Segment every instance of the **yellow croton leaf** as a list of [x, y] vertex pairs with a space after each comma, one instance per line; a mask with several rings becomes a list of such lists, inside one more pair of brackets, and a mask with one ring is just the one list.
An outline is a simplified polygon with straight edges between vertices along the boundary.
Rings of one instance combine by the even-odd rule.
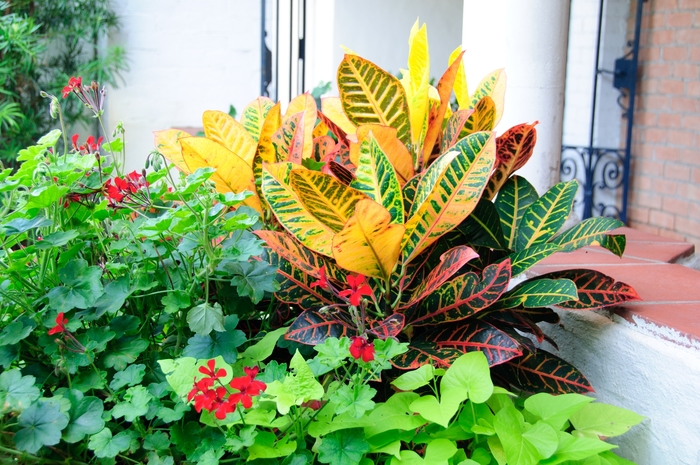
[[489, 74], [485, 77], [481, 81], [470, 98], [470, 108], [474, 108], [484, 96], [488, 96], [494, 101], [496, 110], [496, 117], [494, 127], [498, 124], [503, 114], [507, 79], [506, 74], [504, 69], [498, 69]]
[[187, 165], [189, 172], [193, 172], [199, 168], [213, 167], [216, 171], [211, 178], [215, 184], [218, 191], [224, 193], [228, 192], [239, 193], [245, 190], [254, 193], [243, 202], [262, 214], [262, 205], [256, 193], [253, 170], [245, 161], [230, 150], [214, 141], [203, 137], [188, 137], [178, 140], [182, 148], [182, 155]]
[[376, 125], [362, 125], [357, 128], [357, 142], [351, 141], [350, 148], [350, 160], [355, 166], [359, 166], [359, 147], [371, 131], [378, 144], [393, 166], [396, 172], [400, 185], [402, 186], [415, 175], [412, 158], [407, 148], [398, 138], [396, 129], [388, 126]]
[[348, 270], [367, 276], [384, 279], [389, 277], [399, 258], [401, 243], [405, 228], [403, 224], [391, 224], [391, 215], [386, 209], [371, 199], [365, 199], [356, 203], [354, 215], [349, 218], [343, 229], [333, 237], [333, 255], [338, 265]]
[[404, 86], [408, 86], [407, 96], [410, 112], [410, 118], [412, 141], [414, 147], [420, 147], [427, 128], [429, 101], [430, 60], [427, 33], [427, 27], [424, 23], [419, 29], [417, 20], [411, 30], [409, 38], [408, 73], [410, 77]]
[[290, 103], [286, 111], [283, 121], [298, 113], [303, 112], [303, 127], [304, 135], [303, 139], [304, 143], [302, 153], [302, 159], [307, 159], [311, 157], [313, 152], [313, 134], [317, 118], [317, 107], [314, 98], [308, 93], [304, 93], [294, 98]]
[[244, 108], [241, 117], [241, 123], [257, 143], [259, 139], [267, 114], [274, 105], [271, 99], [264, 97], [258, 97]]
[[341, 101], [339, 97], [325, 97], [321, 99], [322, 113], [335, 124], [343, 130], [347, 134], [355, 134], [356, 128], [348, 118], [344, 112]]
[[209, 110], [204, 112], [202, 119], [206, 138], [218, 143], [235, 154], [252, 167], [254, 157], [257, 147], [257, 142], [241, 124], [228, 114], [220, 111], [213, 110]]
[[[468, 88], [468, 84], [463, 61], [461, 61], [457, 69], [453, 89], [460, 109], [469, 109], [471, 101]], [[448, 61], [448, 65], [451, 66], [462, 53], [462, 47], [460, 44], [451, 54]]]
[[191, 134], [181, 130], [175, 129], [166, 129], [168, 130], [154, 131], [154, 144], [157, 150], [167, 159], [174, 164], [179, 169], [187, 174], [191, 173], [182, 155], [181, 147], [178, 141], [182, 138], [187, 137], [191, 137]]

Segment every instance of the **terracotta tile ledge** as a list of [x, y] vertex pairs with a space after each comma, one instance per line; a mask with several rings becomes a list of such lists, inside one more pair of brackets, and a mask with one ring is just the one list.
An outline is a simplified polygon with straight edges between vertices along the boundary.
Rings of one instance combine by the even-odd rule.
[[643, 300], [608, 308], [614, 321], [621, 318], [636, 326], [644, 326], [645, 332], [652, 328], [651, 332], [663, 338], [685, 345], [697, 346], [700, 342], [700, 272], [674, 263], [695, 253], [693, 245], [627, 228], [619, 228], [614, 234], [624, 233], [627, 238], [627, 246], [622, 259], [599, 247], [586, 247], [575, 252], [556, 254], [544, 260], [530, 270], [534, 276], [562, 269], [581, 268], [595, 269], [632, 286]]

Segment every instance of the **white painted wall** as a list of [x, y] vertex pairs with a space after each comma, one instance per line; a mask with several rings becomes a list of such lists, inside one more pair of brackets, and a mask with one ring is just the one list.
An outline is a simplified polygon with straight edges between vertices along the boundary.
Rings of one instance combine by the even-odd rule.
[[472, 88], [488, 73], [499, 68], [505, 68], [508, 79], [503, 117], [497, 129], [500, 133], [517, 124], [538, 120], [538, 140], [532, 160], [518, 173], [527, 178], [541, 194], [559, 180], [559, 164], [561, 149], [569, 9], [569, 2], [557, 0], [464, 0], [464, 28], [462, 41], [466, 49], [465, 59], [467, 78]]
[[606, 312], [572, 312], [560, 311], [561, 325], [542, 324], [546, 333], [552, 336], [562, 350], [558, 352], [548, 348], [580, 369], [596, 390], [595, 396], [599, 401], [627, 408], [647, 417], [642, 424], [635, 427], [625, 435], [608, 440], [619, 445], [615, 453], [640, 465], [700, 465], [700, 404], [697, 399], [697, 389], [700, 384], [700, 342], [686, 338], [669, 328], [661, 328], [639, 319], [632, 324], [616, 315], [609, 318]]
[[309, 40], [306, 50], [310, 52], [307, 67], [307, 88], [312, 88], [321, 81], [333, 82], [333, 94], [338, 93], [335, 84], [337, 68], [345, 54], [340, 45], [350, 48], [356, 53], [395, 75], [399, 72], [399, 68], [406, 68], [409, 32], [416, 19], [427, 24], [431, 58], [431, 76], [438, 80], [447, 68], [449, 55], [462, 42], [462, 2], [456, 0], [309, 0], [308, 30]]
[[201, 115], [205, 110], [214, 109], [226, 111], [232, 103], [240, 112], [247, 103], [260, 95], [260, 2], [237, 0], [202, 0], [195, 2], [184, 0], [114, 0], [113, 6], [121, 21], [121, 31], [110, 38], [110, 43], [122, 45], [127, 51], [130, 69], [124, 76], [126, 84], [119, 88], [108, 92], [107, 120], [110, 127], [122, 120], [126, 131], [127, 153], [127, 169], [141, 169], [146, 157], [153, 148], [152, 131], [172, 127], [201, 127]]

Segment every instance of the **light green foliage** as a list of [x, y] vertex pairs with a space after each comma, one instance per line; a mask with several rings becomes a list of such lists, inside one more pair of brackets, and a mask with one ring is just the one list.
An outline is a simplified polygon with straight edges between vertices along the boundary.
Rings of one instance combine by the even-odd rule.
[[267, 394], [271, 396], [276, 403], [278, 411], [283, 415], [287, 414], [292, 406], [299, 405], [310, 400], [318, 400], [322, 398], [324, 394], [323, 386], [317, 381], [310, 367], [297, 350], [290, 362], [290, 368], [295, 371], [287, 375], [283, 382], [275, 381], [267, 386]]

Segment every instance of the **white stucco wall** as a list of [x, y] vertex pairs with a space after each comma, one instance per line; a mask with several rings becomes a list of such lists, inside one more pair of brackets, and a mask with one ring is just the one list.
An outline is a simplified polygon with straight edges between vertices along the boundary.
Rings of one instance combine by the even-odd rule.
[[210, 108], [226, 111], [232, 103], [240, 113], [247, 103], [260, 95], [260, 3], [242, 0], [201, 0], [197, 2], [182, 0], [113, 0], [113, 6], [121, 21], [121, 31], [110, 38], [110, 43], [122, 45], [127, 50], [130, 72], [124, 73], [125, 85], [116, 90], [108, 91], [107, 121], [111, 127], [122, 120], [126, 131], [127, 153], [127, 169], [141, 168], [146, 157], [153, 147], [152, 131], [172, 127], [201, 126], [201, 114]]
[[546, 333], [552, 336], [562, 350], [549, 349], [580, 369], [596, 390], [595, 396], [599, 401], [628, 408], [648, 418], [623, 436], [608, 440], [619, 445], [616, 453], [641, 465], [700, 465], [700, 403], [697, 399], [697, 390], [700, 385], [700, 342], [680, 335], [672, 329], [659, 327], [639, 319], [631, 323], [615, 315], [610, 319], [606, 313], [560, 311], [561, 325], [543, 324]]

